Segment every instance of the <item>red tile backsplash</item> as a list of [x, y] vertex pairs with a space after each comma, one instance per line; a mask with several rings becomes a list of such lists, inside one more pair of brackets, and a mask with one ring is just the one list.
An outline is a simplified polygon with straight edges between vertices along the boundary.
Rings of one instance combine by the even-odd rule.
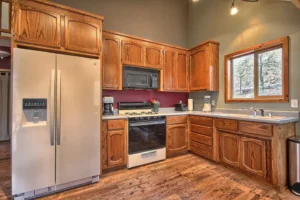
[[[0, 69], [10, 69], [11, 67], [11, 59], [10, 61], [11, 57], [9, 55], [8, 57], [1, 59], [0, 60]], [[1, 50], [5, 51], [10, 52], [10, 47], [6, 47], [0, 46], [0, 50]]]
[[124, 90], [120, 91], [108, 90], [103, 90], [103, 96], [110, 96], [114, 97], [114, 108], [118, 109], [118, 103], [121, 102], [136, 102], [149, 101], [150, 98], [156, 98], [160, 100], [160, 107], [174, 107], [176, 103], [179, 103], [180, 99], [183, 103], [187, 104], [188, 96], [189, 98], [189, 93], [168, 92], [160, 92], [152, 90]]

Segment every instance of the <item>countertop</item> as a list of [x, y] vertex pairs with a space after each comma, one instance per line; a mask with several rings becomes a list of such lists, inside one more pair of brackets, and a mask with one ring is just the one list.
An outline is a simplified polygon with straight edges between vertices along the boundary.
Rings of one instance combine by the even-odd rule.
[[[248, 121], [261, 122], [275, 124], [282, 124], [294, 122], [298, 122], [299, 121], [299, 117], [279, 117], [281, 116], [264, 117], [258, 116], [254, 117], [250, 115], [241, 114], [237, 114], [221, 112], [212, 112], [192, 111], [173, 111], [169, 110], [167, 111], [162, 111], [157, 114], [147, 115], [142, 115], [145, 116], [172, 116], [185, 115], [189, 115], [202, 116], [215, 118], [232, 119], [244, 121]], [[102, 116], [102, 120], [125, 119], [126, 119], [134, 117], [141, 117], [140, 115], [132, 116], [113, 114], [115, 115], [106, 116]]]

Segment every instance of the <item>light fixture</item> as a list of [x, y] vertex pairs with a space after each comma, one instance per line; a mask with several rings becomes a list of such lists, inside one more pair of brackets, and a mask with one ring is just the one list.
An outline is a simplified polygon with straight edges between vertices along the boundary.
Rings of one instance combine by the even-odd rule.
[[236, 6], [235, 8], [234, 2], [235, 4], [235, 0], [233, 0], [233, 2], [231, 8], [231, 12], [230, 10], [231, 15], [234, 15], [238, 13], [238, 10]]

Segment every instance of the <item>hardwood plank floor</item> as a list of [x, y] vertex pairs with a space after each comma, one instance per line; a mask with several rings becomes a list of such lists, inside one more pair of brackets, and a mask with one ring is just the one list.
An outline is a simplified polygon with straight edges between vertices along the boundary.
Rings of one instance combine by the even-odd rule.
[[[71, 199], [86, 199], [117, 200], [121, 199], [148, 200], [186, 200], [201, 199], [210, 200], [221, 199], [225, 200], [230, 199], [244, 200], [249, 199], [255, 200], [262, 199], [270, 199], [274, 200], [281, 199], [291, 200], [300, 198], [292, 194], [287, 190], [280, 194], [275, 190], [266, 184], [259, 182], [233, 170], [214, 163], [192, 154], [187, 154], [159, 162], [128, 170], [126, 169], [106, 174], [103, 175], [98, 183], [77, 188], [49, 196], [40, 199], [44, 200]], [[0, 200], [5, 199], [11, 199], [10, 192], [11, 192], [10, 185], [10, 159], [0, 160]]]

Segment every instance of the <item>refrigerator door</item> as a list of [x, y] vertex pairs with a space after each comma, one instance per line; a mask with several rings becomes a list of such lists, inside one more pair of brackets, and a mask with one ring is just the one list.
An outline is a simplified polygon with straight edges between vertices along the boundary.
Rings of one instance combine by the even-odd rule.
[[100, 61], [93, 59], [62, 55], [57, 55], [57, 124], [56, 171], [56, 185], [82, 179], [100, 174], [100, 108], [101, 104], [100, 97]]
[[[12, 193], [13, 195], [51, 186], [55, 185], [55, 147], [54, 142], [55, 137], [54, 128], [54, 113], [49, 111], [54, 109], [55, 71], [56, 58], [55, 54], [23, 49], [13, 48], [13, 64], [11, 93], [12, 101], [12, 136], [11, 140], [12, 148]], [[24, 99], [27, 101], [35, 101], [35, 99], [43, 99], [46, 103], [48, 109], [35, 109], [37, 108], [24, 109], [22, 104]]]

